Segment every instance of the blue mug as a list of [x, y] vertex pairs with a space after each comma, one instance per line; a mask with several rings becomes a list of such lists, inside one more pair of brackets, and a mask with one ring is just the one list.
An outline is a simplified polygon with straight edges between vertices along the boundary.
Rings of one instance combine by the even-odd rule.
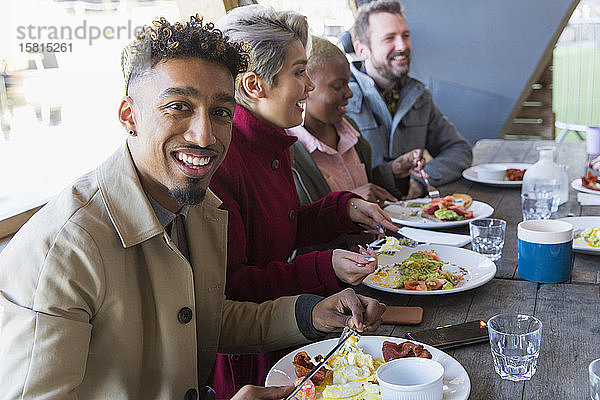
[[527, 280], [542, 283], [554, 283], [563, 282], [569, 279], [571, 275], [573, 254], [572, 243], [573, 226], [567, 222], [552, 220], [532, 220], [519, 223], [517, 231], [518, 241], [518, 272], [520, 277]]

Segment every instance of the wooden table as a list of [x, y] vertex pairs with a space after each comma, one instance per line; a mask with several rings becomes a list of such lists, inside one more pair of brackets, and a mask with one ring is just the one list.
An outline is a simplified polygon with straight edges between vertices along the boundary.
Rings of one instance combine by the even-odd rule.
[[[486, 320], [497, 313], [516, 312], [537, 316], [543, 323], [541, 351], [535, 376], [530, 381], [516, 382], [502, 380], [495, 372], [488, 342], [446, 351], [463, 365], [469, 375], [472, 385], [470, 399], [589, 399], [588, 366], [590, 361], [600, 357], [600, 257], [575, 253], [572, 280], [559, 284], [540, 284], [523, 280], [517, 274], [517, 224], [522, 220], [520, 206], [520, 188], [499, 188], [476, 183], [462, 179], [439, 188], [442, 195], [458, 192], [467, 193], [475, 199], [491, 204], [495, 210], [493, 216], [508, 221], [503, 256], [497, 263], [498, 270], [495, 278], [484, 286], [462, 293], [434, 296], [412, 296], [387, 293], [361, 286], [357, 291], [379, 299], [389, 305], [410, 305], [424, 307], [424, 321], [418, 326], [382, 326], [376, 334], [403, 337], [406, 332], [479, 319]], [[537, 146], [544, 144], [554, 145], [553, 141], [514, 141], [485, 139], [475, 144], [473, 165], [489, 162], [514, 162], [535, 163], [538, 157]], [[585, 143], [557, 143], [558, 163], [569, 166], [569, 182], [581, 175], [585, 158]], [[560, 207], [556, 217], [587, 215], [600, 215], [600, 207], [581, 207], [576, 199], [576, 192], [570, 188], [569, 201]], [[468, 235], [468, 226], [447, 230]]]

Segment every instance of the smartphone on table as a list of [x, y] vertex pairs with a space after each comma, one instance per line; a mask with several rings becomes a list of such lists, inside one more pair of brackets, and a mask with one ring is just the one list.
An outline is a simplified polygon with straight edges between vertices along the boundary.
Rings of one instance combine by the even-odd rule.
[[446, 349], [471, 344], [488, 341], [489, 339], [488, 331], [486, 322], [481, 320], [477, 320], [459, 324], [442, 326], [431, 329], [406, 333], [407, 338], [430, 345], [439, 349]]

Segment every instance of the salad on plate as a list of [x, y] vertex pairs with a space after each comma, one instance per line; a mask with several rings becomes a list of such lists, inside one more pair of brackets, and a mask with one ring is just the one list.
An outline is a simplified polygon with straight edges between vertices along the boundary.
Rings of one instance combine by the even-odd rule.
[[393, 264], [379, 267], [377, 271], [368, 276], [368, 280], [373, 283], [387, 288], [420, 291], [446, 290], [452, 289], [464, 282], [468, 273], [465, 269], [459, 269], [459, 273], [443, 270], [444, 264], [438, 257], [434, 251], [418, 251], [413, 253], [407, 258], [400, 263]]

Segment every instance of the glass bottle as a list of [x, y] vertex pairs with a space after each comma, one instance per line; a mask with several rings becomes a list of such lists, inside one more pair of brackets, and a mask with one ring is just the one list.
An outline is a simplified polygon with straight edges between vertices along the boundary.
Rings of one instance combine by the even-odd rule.
[[552, 208], [552, 212], [557, 212], [559, 204], [565, 203], [568, 199], [568, 177], [565, 169], [554, 162], [554, 153], [555, 149], [553, 146], [537, 147], [539, 154], [539, 159], [535, 164], [528, 168], [523, 177], [522, 188], [522, 193], [549, 193], [555, 197]]

